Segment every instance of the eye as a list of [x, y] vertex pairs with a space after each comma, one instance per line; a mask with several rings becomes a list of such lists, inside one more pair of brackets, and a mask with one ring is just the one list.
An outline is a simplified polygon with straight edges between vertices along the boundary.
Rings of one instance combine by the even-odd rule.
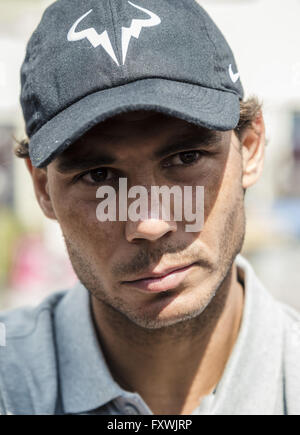
[[112, 179], [114, 175], [112, 171], [107, 168], [98, 168], [93, 170], [86, 173], [79, 177], [82, 181], [86, 182], [86, 183], [94, 185], [104, 183], [102, 182], [108, 181]]
[[199, 157], [199, 152], [191, 151], [188, 152], [180, 153], [178, 157], [179, 157], [180, 161], [185, 164], [191, 164], [195, 162], [196, 161], [198, 161]]
[[198, 162], [202, 154], [204, 154], [203, 152], [197, 151], [188, 151], [180, 153], [179, 153], [167, 159], [163, 166], [165, 167], [178, 166], [190, 166]]

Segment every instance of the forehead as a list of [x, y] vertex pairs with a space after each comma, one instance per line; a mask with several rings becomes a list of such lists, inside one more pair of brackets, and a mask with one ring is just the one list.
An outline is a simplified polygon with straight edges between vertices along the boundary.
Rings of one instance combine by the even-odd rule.
[[136, 111], [115, 116], [95, 126], [84, 135], [59, 156], [57, 160], [65, 160], [71, 157], [74, 158], [84, 157], [88, 154], [109, 150], [117, 153], [119, 150], [123, 155], [133, 144], [137, 139], [142, 147], [142, 138], [149, 147], [149, 142], [153, 139], [152, 143], [154, 147], [172, 138], [177, 139], [192, 136], [197, 136], [204, 139], [202, 140], [213, 139], [217, 140], [221, 136], [221, 132], [219, 132], [200, 127], [175, 117], [151, 111]]

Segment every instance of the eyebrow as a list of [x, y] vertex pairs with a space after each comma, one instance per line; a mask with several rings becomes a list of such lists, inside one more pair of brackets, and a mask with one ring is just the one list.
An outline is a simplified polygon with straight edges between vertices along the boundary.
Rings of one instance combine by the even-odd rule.
[[[205, 130], [204, 134], [202, 131], [185, 134], [177, 135], [171, 138], [157, 150], [153, 153], [153, 157], [150, 157], [150, 160], [154, 161], [156, 160], [177, 152], [183, 152], [190, 149], [195, 149], [200, 146], [204, 146], [208, 147], [217, 142], [219, 138], [217, 132], [213, 130]], [[58, 157], [57, 170], [62, 173], [76, 171], [82, 171], [106, 165], [112, 165], [118, 161], [118, 158], [109, 153], [102, 153], [95, 156], [85, 158], [83, 157]]]
[[194, 149], [200, 146], [208, 147], [218, 141], [218, 137], [217, 132], [212, 130], [208, 130], [204, 132], [197, 132], [192, 134], [186, 135], [182, 135], [171, 138], [167, 143], [162, 146], [154, 152], [154, 156], [157, 160], [157, 158], [162, 158], [170, 154], [183, 151], [190, 149]]
[[75, 171], [76, 170], [80, 170], [84, 171], [92, 167], [100, 167], [104, 165], [109, 165], [113, 164], [118, 160], [110, 154], [103, 154], [103, 153], [95, 157], [81, 158], [66, 158], [66, 157], [59, 159], [57, 166], [57, 170], [62, 173]]

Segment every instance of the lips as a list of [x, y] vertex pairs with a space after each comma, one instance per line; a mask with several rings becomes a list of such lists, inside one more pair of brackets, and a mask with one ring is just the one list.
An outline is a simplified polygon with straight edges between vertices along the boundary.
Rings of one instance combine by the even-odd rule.
[[123, 282], [126, 286], [130, 286], [138, 289], [144, 292], [151, 293], [158, 293], [177, 288], [184, 280], [189, 273], [196, 265], [195, 263], [188, 265], [174, 268], [165, 269], [164, 272], [156, 272], [149, 273], [137, 280], [131, 281], [127, 281]]

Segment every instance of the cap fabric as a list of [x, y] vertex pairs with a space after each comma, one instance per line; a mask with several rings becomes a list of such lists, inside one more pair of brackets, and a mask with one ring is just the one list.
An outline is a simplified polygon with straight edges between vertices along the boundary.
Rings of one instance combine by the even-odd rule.
[[121, 113], [136, 110], [153, 110], [176, 117], [206, 128], [225, 131], [233, 129], [238, 125], [243, 90], [233, 53], [220, 31], [202, 7], [194, 0], [76, 0], [58, 0], [46, 10], [39, 25], [28, 43], [26, 56], [21, 71], [21, 101], [29, 142], [29, 153], [34, 167], [44, 167], [91, 128], [108, 118]]

